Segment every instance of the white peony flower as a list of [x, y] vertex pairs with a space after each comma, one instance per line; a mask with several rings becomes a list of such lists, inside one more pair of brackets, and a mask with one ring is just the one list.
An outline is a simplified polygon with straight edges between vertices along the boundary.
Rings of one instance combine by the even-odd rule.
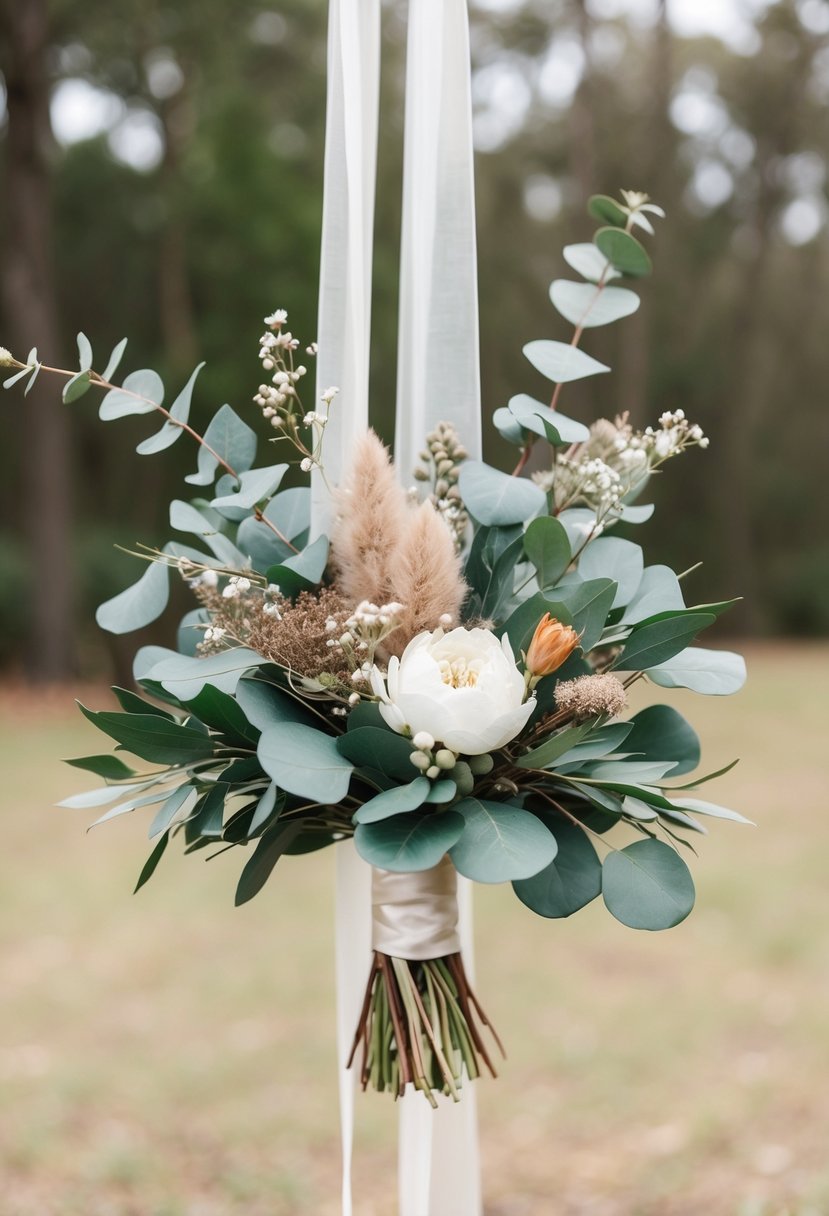
[[517, 669], [508, 638], [498, 639], [488, 630], [456, 628], [445, 634], [442, 629], [417, 635], [406, 647], [401, 658], [391, 657], [385, 681], [376, 667], [371, 670], [372, 691], [380, 698], [380, 711], [387, 724], [398, 733], [425, 733], [454, 752], [467, 755], [479, 755], [498, 749], [517, 736], [533, 712], [534, 699], [525, 700], [525, 679]]

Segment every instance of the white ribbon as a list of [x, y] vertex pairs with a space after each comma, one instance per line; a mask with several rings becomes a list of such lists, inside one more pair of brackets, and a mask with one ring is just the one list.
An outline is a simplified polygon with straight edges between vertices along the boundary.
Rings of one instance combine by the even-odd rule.
[[459, 916], [457, 889], [457, 871], [447, 855], [437, 865], [427, 870], [405, 873], [399, 873], [376, 868], [372, 869], [372, 945], [375, 950], [392, 957], [410, 960], [424, 960], [440, 958], [460, 951]]
[[[332, 404], [323, 442], [323, 460], [327, 480], [331, 486], [339, 484], [355, 442], [368, 428], [368, 400], [372, 255], [379, 91], [380, 0], [330, 0], [325, 158], [318, 328], [317, 400], [328, 387], [336, 386], [341, 391]], [[333, 509], [330, 494], [318, 470], [312, 472], [312, 531], [316, 534], [329, 528]]]
[[[471, 457], [481, 454], [481, 418], [470, 59], [467, 0], [410, 0], [409, 15], [395, 458], [401, 477], [408, 484], [426, 435], [440, 420], [453, 423]], [[479, 1216], [482, 1211], [475, 1089], [468, 1085], [459, 1104], [443, 1097], [434, 1112], [419, 1093], [410, 1092], [402, 1099], [399, 1138], [399, 1216]], [[472, 972], [472, 930], [471, 883], [459, 879], [460, 942], [468, 974]]]
[[[331, 408], [323, 446], [323, 460], [329, 484], [338, 485], [347, 467], [354, 442], [368, 427], [368, 401], [372, 250], [379, 92], [380, 0], [330, 0], [325, 160], [318, 330], [317, 400], [329, 386], [341, 389]], [[351, 841], [336, 845], [336, 929], [337, 1039], [342, 1156], [342, 1216], [353, 1216], [351, 1169], [357, 1072], [345, 1069], [371, 964], [370, 869], [358, 856]], [[329, 531], [334, 503], [320, 473], [314, 470], [311, 479], [311, 536]]]
[[[454, 423], [470, 456], [480, 455], [480, 402], [469, 48], [466, 0], [410, 0], [396, 444], [396, 461], [407, 484], [426, 433], [441, 419]], [[372, 243], [377, 136], [380, 0], [330, 0], [325, 168], [318, 338], [317, 396], [334, 384], [340, 389], [326, 429], [323, 458], [329, 484], [339, 483], [355, 440], [367, 427]], [[400, 1126], [400, 1216], [481, 1216], [475, 1094], [468, 1086], [460, 1105], [444, 1099], [435, 1113], [420, 1094], [403, 1098]], [[371, 959], [370, 871], [349, 842], [337, 844], [337, 1017], [343, 1161], [342, 1216], [352, 1216], [351, 1172], [356, 1074], [345, 1069]], [[317, 471], [312, 472], [312, 536], [328, 530], [333, 508], [326, 485]], [[460, 935], [467, 971], [471, 972], [471, 884], [459, 880]]]
[[469, 32], [466, 0], [410, 0], [408, 43], [395, 459], [405, 484], [409, 483], [426, 435], [440, 420], [454, 423], [469, 454], [477, 459], [481, 448], [481, 419]]

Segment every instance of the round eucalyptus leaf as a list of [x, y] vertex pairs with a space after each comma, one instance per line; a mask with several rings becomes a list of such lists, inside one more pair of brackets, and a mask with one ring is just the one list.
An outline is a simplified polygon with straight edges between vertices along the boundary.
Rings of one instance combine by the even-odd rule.
[[732, 652], [712, 650], [696, 647], [689, 647], [667, 661], [648, 670], [648, 680], [665, 688], [686, 688], [706, 695], [729, 695], [740, 690], [746, 681], [746, 661], [738, 654]]
[[672, 707], [665, 705], [653, 705], [642, 710], [632, 718], [632, 730], [626, 740], [626, 750], [635, 753], [642, 753], [647, 760], [677, 760], [677, 767], [671, 772], [674, 777], [690, 772], [698, 766], [701, 754], [700, 742], [696, 733], [683, 716]]
[[347, 794], [353, 767], [339, 752], [334, 738], [316, 729], [297, 723], [283, 723], [264, 729], [256, 751], [261, 765], [278, 787], [290, 793], [327, 805], [336, 805]]
[[143, 627], [157, 619], [166, 608], [169, 594], [169, 569], [163, 562], [151, 562], [139, 580], [134, 584], [98, 607], [95, 619], [101, 628], [113, 634], [124, 634]]
[[557, 847], [555, 838], [539, 819], [528, 811], [502, 803], [469, 797], [454, 806], [452, 810], [464, 819], [463, 835], [449, 852], [457, 870], [466, 877], [482, 883], [496, 883], [529, 877], [537, 873], [551, 862], [556, 854]]
[[600, 894], [602, 885], [602, 865], [585, 831], [559, 816], [550, 826], [558, 845], [558, 852], [550, 864], [534, 876], [513, 882], [513, 888], [520, 901], [539, 915], [549, 918], [568, 917], [589, 903]]
[[424, 804], [429, 794], [431, 786], [427, 777], [421, 776], [406, 785], [394, 786], [380, 793], [361, 806], [354, 816], [354, 822], [360, 824], [379, 822], [399, 814], [414, 811]]
[[531, 364], [546, 377], [556, 383], [566, 383], [601, 373], [608, 372], [610, 368], [587, 354], [578, 347], [562, 342], [540, 339], [526, 344], [523, 349], [525, 355]]
[[461, 466], [459, 478], [459, 490], [465, 506], [469, 512], [478, 522], [488, 526], [503, 526], [521, 523], [540, 513], [546, 507], [546, 495], [535, 483], [524, 478], [513, 477], [494, 469], [480, 461], [467, 460]]
[[395, 872], [413, 872], [429, 869], [438, 864], [446, 852], [450, 850], [464, 830], [464, 819], [453, 810], [440, 812], [417, 810], [408, 814], [398, 815], [377, 823], [361, 824], [356, 828], [354, 842], [359, 855], [371, 865]]
[[142, 369], [130, 373], [123, 382], [122, 387], [110, 390], [102, 400], [99, 409], [99, 417], [104, 421], [114, 420], [125, 416], [152, 412], [163, 402], [164, 390], [163, 382], [156, 372], [149, 369]]
[[655, 931], [674, 927], [688, 916], [695, 902], [695, 890], [692, 876], [686, 864], [673, 848], [659, 840], [644, 839], [609, 854], [604, 861], [602, 892], [605, 904], [615, 919], [632, 928]]
[[594, 244], [592, 242], [572, 244], [564, 247], [563, 254], [565, 260], [571, 268], [591, 282], [597, 282], [601, 280], [607, 282], [619, 277], [619, 272], [613, 268], [607, 259]]
[[651, 273], [652, 263], [648, 253], [638, 240], [630, 234], [616, 227], [606, 227], [599, 230], [594, 237], [594, 242], [600, 250], [622, 274], [632, 277], [642, 277]]
[[579, 573], [583, 579], [612, 579], [617, 585], [612, 607], [622, 607], [630, 603], [638, 591], [644, 573], [644, 560], [641, 547], [633, 542], [615, 537], [601, 537], [591, 542], [584, 551], [579, 562]]
[[624, 288], [601, 286], [564, 280], [555, 280], [550, 287], [550, 300], [561, 315], [574, 325], [586, 328], [600, 327], [612, 323], [633, 313], [639, 308], [640, 299], [634, 292]]
[[628, 220], [628, 212], [615, 200], [610, 196], [598, 194], [591, 197], [588, 202], [587, 212], [595, 219], [620, 228], [624, 228]]

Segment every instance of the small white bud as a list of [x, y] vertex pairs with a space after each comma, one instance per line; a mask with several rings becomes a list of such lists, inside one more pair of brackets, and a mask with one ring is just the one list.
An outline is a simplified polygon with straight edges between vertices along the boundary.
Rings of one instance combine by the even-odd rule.
[[415, 748], [421, 751], [430, 751], [434, 748], [435, 742], [434, 737], [426, 731], [421, 731], [414, 735], [412, 742]]

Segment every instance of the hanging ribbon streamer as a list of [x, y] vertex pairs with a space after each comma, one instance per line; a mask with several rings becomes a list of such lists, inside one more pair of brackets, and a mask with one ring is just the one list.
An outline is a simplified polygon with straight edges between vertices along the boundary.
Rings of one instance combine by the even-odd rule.
[[[481, 457], [481, 417], [470, 57], [467, 0], [410, 0], [409, 13], [395, 460], [404, 480], [411, 476], [427, 433], [440, 421], [452, 422], [471, 457]], [[399, 1146], [399, 1216], [478, 1216], [482, 1210], [475, 1088], [467, 1084], [460, 1104], [444, 1098], [434, 1112], [419, 1094], [409, 1093], [402, 1100]], [[461, 877], [458, 890], [462, 949], [470, 974], [472, 961], [471, 883]]]
[[[380, 0], [331, 0], [329, 16], [326, 133], [318, 330], [317, 401], [331, 385], [341, 390], [332, 405], [323, 446], [323, 460], [329, 485], [339, 484], [356, 440], [368, 427], [368, 399], [373, 227], [379, 94]], [[371, 872], [349, 841], [336, 846], [336, 931], [337, 1041], [342, 1151], [342, 1216], [352, 1216], [351, 1164], [352, 1160], [356, 1071], [345, 1069], [371, 962]], [[328, 532], [334, 511], [329, 489], [318, 470], [311, 475], [311, 535]]]
[[426, 435], [440, 420], [454, 423], [470, 456], [479, 459], [481, 448], [481, 418], [470, 55], [466, 0], [410, 0], [408, 47], [395, 459], [404, 479], [411, 477]]
[[[440, 420], [453, 422], [471, 456], [480, 455], [480, 399], [468, 20], [465, 0], [410, 0], [396, 453], [400, 474], [407, 480], [426, 433]], [[339, 484], [355, 440], [368, 425], [371, 268], [378, 115], [380, 0], [330, 0], [325, 168], [318, 338], [317, 398], [331, 385], [340, 388], [326, 431], [323, 456], [328, 484]], [[400, 1130], [400, 1216], [479, 1216], [481, 1209], [474, 1089], [468, 1086], [459, 1105], [443, 1100], [435, 1113], [419, 1094], [403, 1099]], [[351, 1173], [356, 1073], [345, 1068], [371, 960], [370, 871], [349, 842], [337, 845], [336, 950], [338, 1048], [343, 1161], [342, 1216], [352, 1216]], [[322, 474], [312, 471], [312, 535], [328, 530], [334, 507]], [[459, 879], [460, 945], [471, 964], [471, 887]]]

